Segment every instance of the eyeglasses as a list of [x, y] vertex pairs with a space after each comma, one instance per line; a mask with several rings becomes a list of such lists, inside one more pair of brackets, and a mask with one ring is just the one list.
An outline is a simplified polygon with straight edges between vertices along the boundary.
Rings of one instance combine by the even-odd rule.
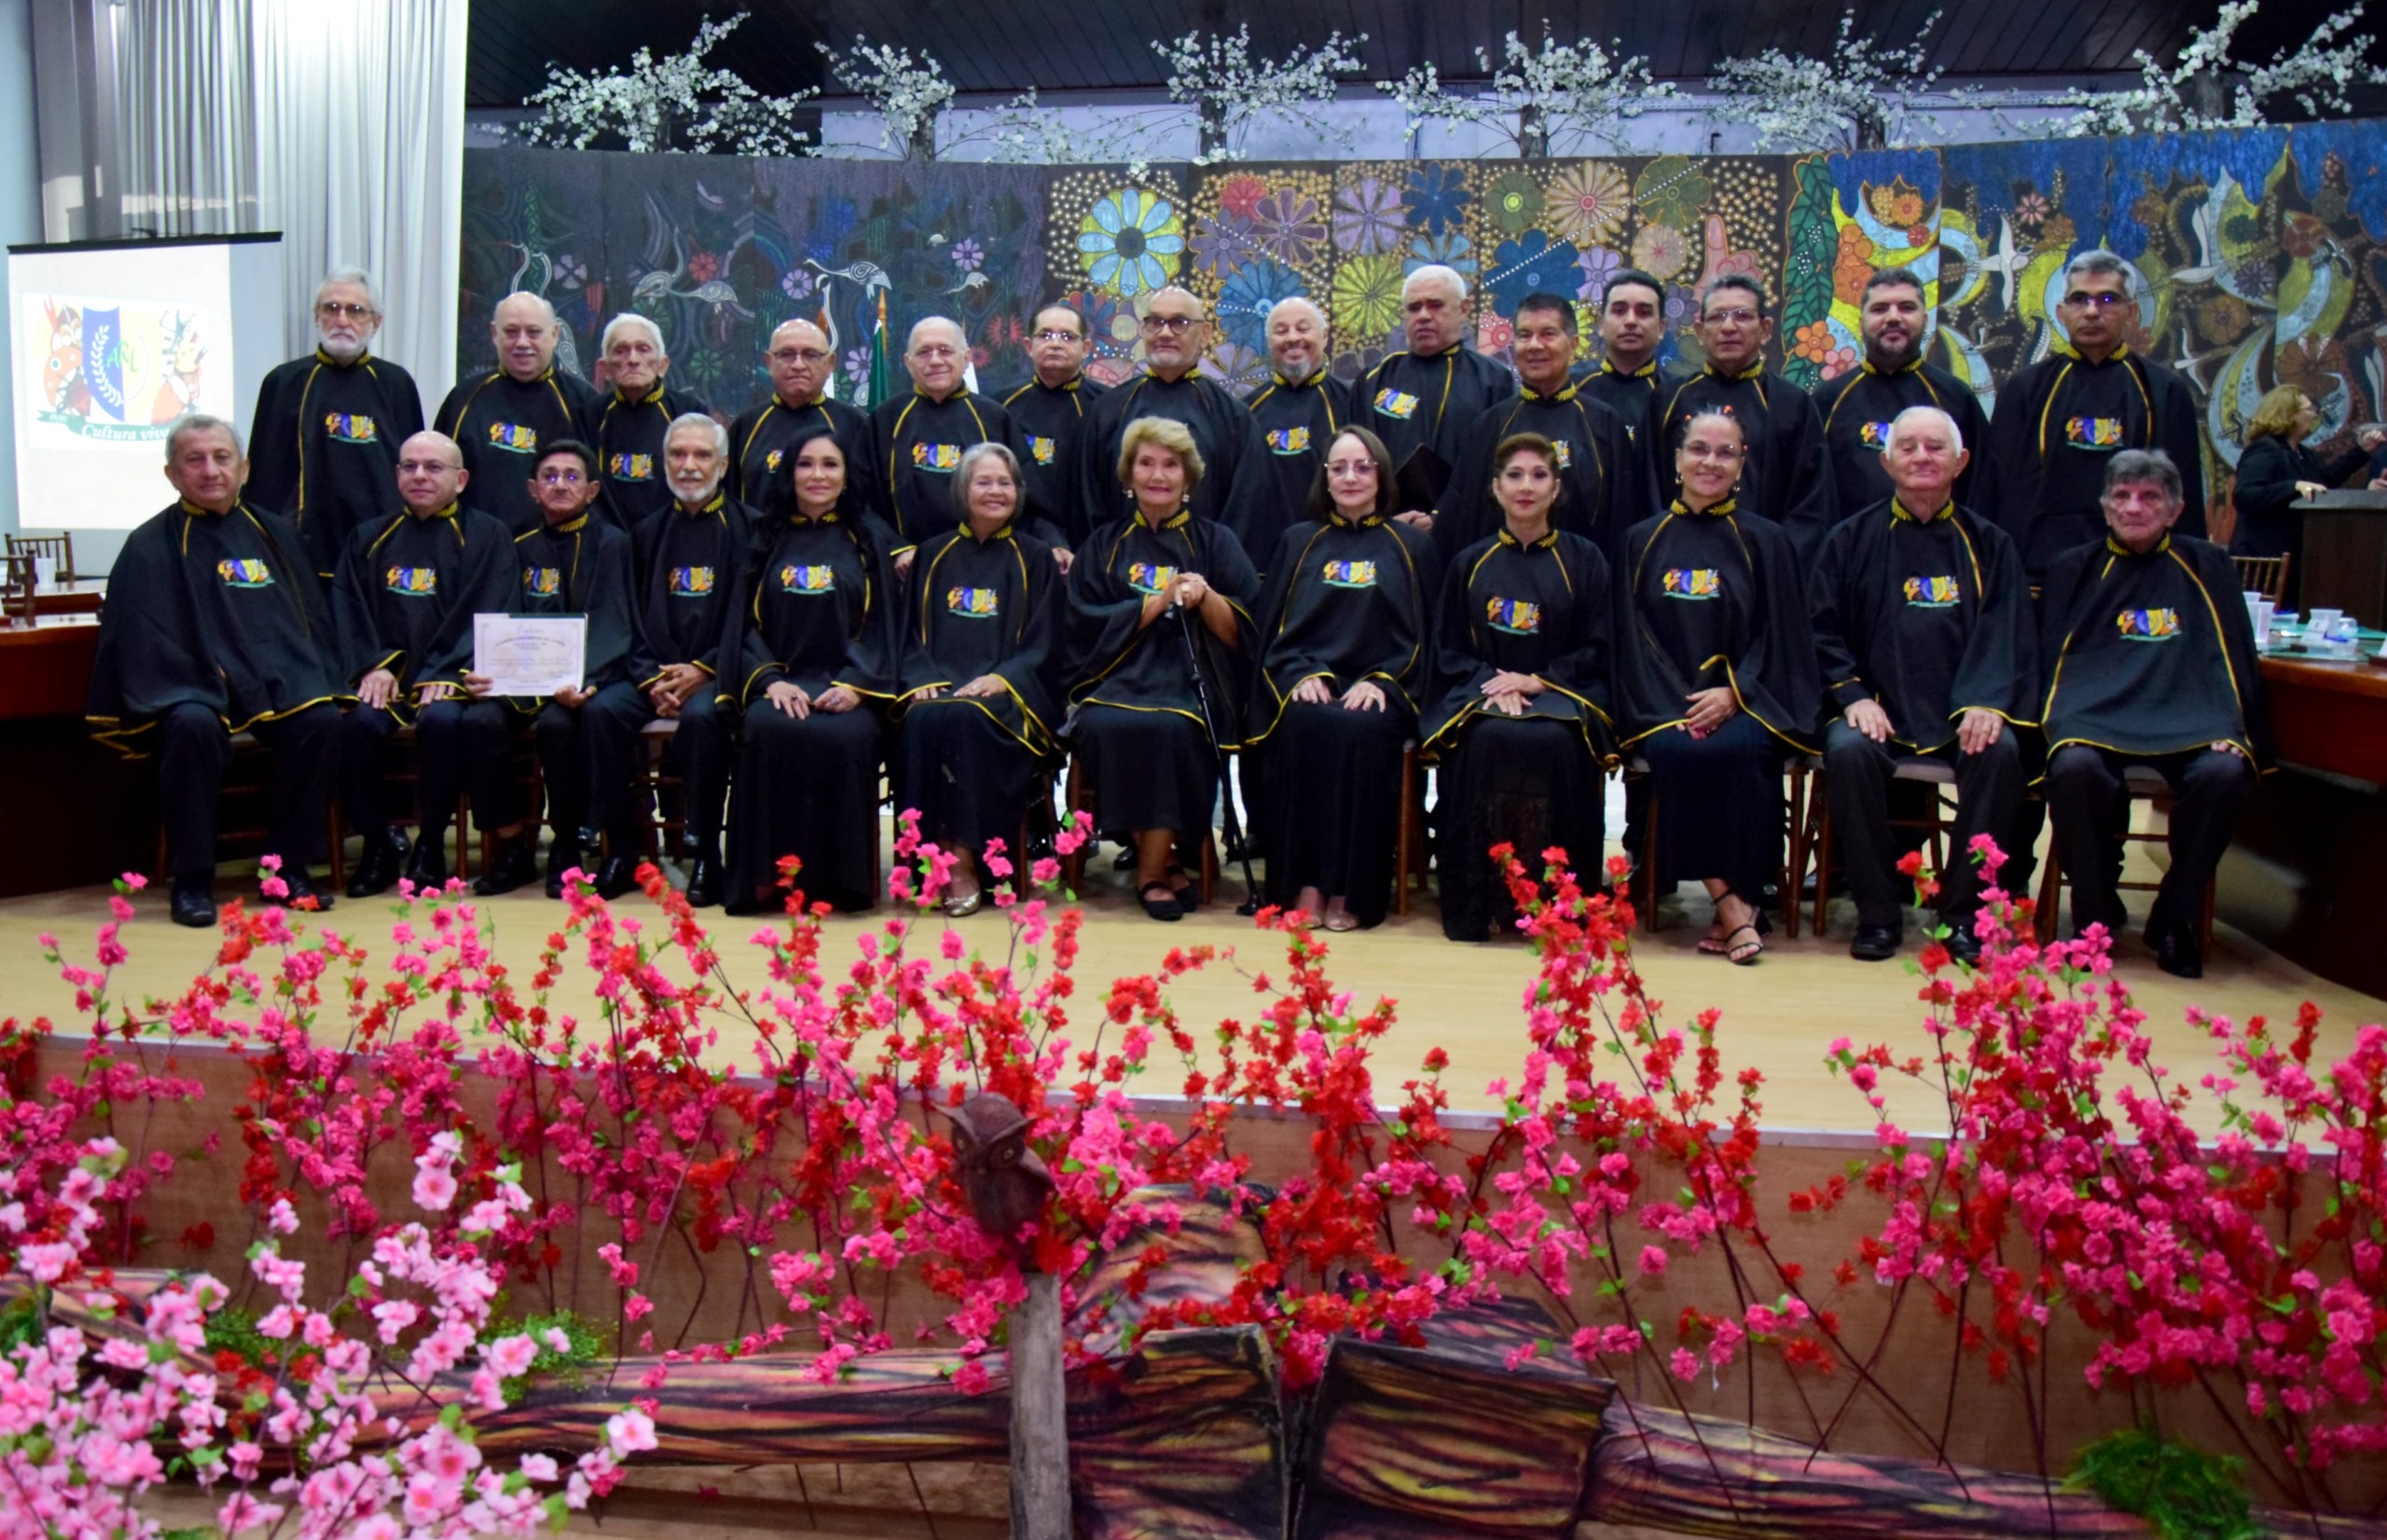
[[463, 468], [460, 462], [430, 461], [403, 460], [395, 463], [395, 469], [402, 474], [425, 474], [436, 472], [460, 472]]
[[949, 360], [957, 356], [957, 351], [949, 346], [938, 344], [924, 344], [915, 349], [910, 356], [923, 360]]
[[2129, 302], [2130, 297], [2127, 294], [2108, 291], [2093, 293], [2082, 291], [2075, 291], [2065, 295], [2064, 303], [2073, 306], [2107, 309]]
[[548, 486], [576, 486], [582, 484], [585, 478], [579, 470], [565, 469], [559, 471], [542, 472], [537, 478], [540, 482]]
[[1034, 337], [1036, 341], [1051, 343], [1075, 342], [1084, 340], [1076, 331], [1059, 328], [1048, 328], [1035, 332]]
[[1714, 446], [1694, 442], [1683, 446], [1682, 452], [1687, 458], [1729, 462], [1741, 459], [1745, 451], [1742, 447]]
[[1200, 323], [1199, 318], [1179, 315], [1147, 315], [1141, 319], [1140, 328], [1147, 332], [1163, 332], [1172, 335], [1182, 335]]
[[1755, 323], [1760, 319], [1755, 310], [1745, 309], [1727, 309], [1707, 311], [1704, 318], [1706, 322], [1744, 325]]
[[369, 304], [326, 301], [318, 304], [316, 308], [318, 315], [338, 319], [361, 320], [371, 317], [377, 313]]
[[1340, 477], [1374, 476], [1377, 469], [1372, 459], [1345, 461], [1332, 461], [1328, 464], [1327, 469], [1330, 476]]
[[816, 350], [773, 350], [767, 356], [775, 363], [812, 365], [827, 361], [830, 356], [827, 352]]

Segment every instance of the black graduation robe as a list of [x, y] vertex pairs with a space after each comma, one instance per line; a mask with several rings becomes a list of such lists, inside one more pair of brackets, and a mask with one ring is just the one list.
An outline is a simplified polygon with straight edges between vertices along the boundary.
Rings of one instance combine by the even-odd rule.
[[1456, 468], [1465, 433], [1485, 410], [1517, 393], [1516, 381], [1508, 368], [1468, 349], [1463, 341], [1431, 356], [1404, 351], [1394, 352], [1359, 378], [1350, 396], [1360, 421], [1384, 440], [1397, 472], [1419, 446], [1430, 447], [1447, 467]]
[[1787, 748], [1812, 754], [1819, 695], [1814, 648], [1796, 553], [1787, 533], [1769, 521], [1743, 516], [1730, 499], [1699, 515], [1676, 503], [1669, 513], [1636, 525], [1626, 536], [1625, 561], [1616, 573], [1619, 651], [1616, 689], [1626, 746], [1684, 722], [1690, 693], [1720, 685], [1732, 687], [1741, 708]]
[[1499, 672], [1529, 673], [1549, 687], [1527, 699], [1525, 719], [1565, 722], [1580, 734], [1588, 749], [1601, 761], [1613, 758], [1613, 715], [1610, 704], [1613, 584], [1610, 567], [1598, 548], [1580, 535], [1554, 529], [1527, 545], [1505, 529], [1465, 548], [1446, 571], [1434, 624], [1435, 696], [1423, 718], [1421, 738], [1428, 748], [1445, 748], [1469, 721], [1486, 709], [1482, 686]]
[[1134, 499], [1119, 477], [1120, 447], [1127, 423], [1141, 418], [1164, 418], [1187, 427], [1204, 461], [1204, 475], [1188, 499], [1195, 516], [1221, 522], [1241, 535], [1267, 519], [1266, 450], [1251, 409], [1227, 387], [1194, 371], [1171, 383], [1148, 373], [1104, 394], [1095, 405], [1080, 458], [1081, 495], [1088, 522], [1098, 529], [1133, 516]]
[[1279, 374], [1251, 398], [1250, 409], [1259, 427], [1265, 450], [1265, 493], [1242, 512], [1249, 527], [1235, 529], [1240, 542], [1261, 560], [1271, 559], [1284, 530], [1303, 521], [1314, 483], [1335, 436], [1354, 423], [1345, 388], [1321, 369], [1301, 382], [1289, 381]]
[[1690, 378], [1674, 392], [1661, 419], [1655, 460], [1659, 470], [1658, 497], [1667, 502], [1681, 496], [1674, 448], [1683, 425], [1695, 410], [1716, 406], [1729, 410], [1743, 427], [1746, 452], [1734, 501], [1744, 516], [1766, 518], [1787, 529], [1801, 558], [1811, 557], [1837, 515], [1839, 505], [1825, 448], [1820, 417], [1807, 393], [1760, 364], [1729, 377], [1709, 369]]
[[1263, 743], [1279, 725], [1295, 689], [1307, 679], [1323, 678], [1338, 696], [1362, 680], [1381, 685], [1393, 716], [1414, 722], [1427, 695], [1429, 681], [1432, 610], [1442, 568], [1428, 535], [1382, 515], [1369, 515], [1354, 524], [1336, 517], [1286, 530], [1273, 557], [1259, 615], [1262, 651], [1254, 685], [1247, 746]]
[[584, 380], [550, 368], [531, 381], [519, 381], [502, 370], [459, 381], [442, 404], [432, 426], [458, 442], [471, 482], [468, 490], [474, 506], [488, 512], [517, 534], [544, 522], [544, 515], [528, 488], [543, 445], [580, 435], [582, 408], [597, 395]]
[[596, 507], [614, 527], [628, 532], [675, 502], [667, 474], [665, 442], [669, 423], [683, 415], [709, 410], [699, 399], [660, 382], [632, 400], [616, 390], [582, 406], [580, 437], [598, 452], [600, 495]]
[[109, 596], [87, 694], [86, 722], [94, 739], [134, 758], [148, 756], [158, 718], [177, 706], [196, 704], [214, 711], [232, 733], [347, 695], [338, 680], [338, 653], [314, 569], [296, 530], [283, 518], [242, 502], [218, 516], [179, 500], [131, 531], [110, 574]]
[[881, 404], [871, 416], [871, 450], [863, 478], [857, 485], [897, 539], [896, 556], [950, 527], [959, 516], [952, 484], [964, 450], [981, 442], [995, 442], [1020, 452], [1019, 441], [1006, 410], [990, 397], [959, 389], [940, 403], [917, 390]]
[[1658, 429], [1664, 404], [1682, 381], [1681, 378], [1661, 369], [1654, 359], [1631, 372], [1618, 370], [1605, 357], [1577, 381], [1582, 394], [1609, 407], [1625, 419], [1646, 456], [1654, 457], [1659, 448]]
[[1142, 628], [1138, 624], [1146, 597], [1165, 590], [1181, 571], [1196, 571], [1235, 609], [1240, 645], [1229, 650], [1196, 618], [1184, 620], [1195, 639], [1219, 735], [1232, 749], [1240, 738], [1248, 660], [1254, 653], [1259, 584], [1256, 571], [1230, 529], [1181, 509], [1154, 529], [1139, 515], [1096, 529], [1069, 572], [1066, 628], [1070, 703], [1172, 713], [1200, 723], [1204, 721], [1178, 618], [1163, 615]]
[[[544, 523], [540, 529], [515, 537], [516, 559], [520, 580], [514, 612], [524, 614], [584, 615], [586, 619], [583, 683], [593, 689], [628, 680], [636, 645], [634, 558], [631, 538], [593, 516], [592, 507], [562, 524]], [[516, 699], [517, 708], [534, 715], [546, 701]]]
[[639, 653], [632, 666], [632, 681], [644, 691], [656, 681], [664, 666], [685, 663], [722, 678], [726, 672], [720, 653], [733, 612], [731, 592], [750, 554], [752, 520], [749, 510], [724, 492], [718, 492], [700, 508], [690, 512], [676, 502], [641, 525], [635, 537]]
[[1957, 720], [1966, 709], [1988, 708], [2016, 726], [2035, 726], [2037, 677], [2033, 613], [2018, 551], [2003, 530], [1958, 504], [1921, 522], [1892, 498], [1842, 522], [1827, 537], [1807, 584], [1827, 713], [1837, 714], [1860, 700], [1872, 699], [1889, 716], [1893, 740], [1910, 751], [1929, 754], [1954, 744]]
[[1989, 419], [1976, 393], [1947, 371], [1921, 360], [1895, 373], [1878, 373], [1869, 361], [1817, 387], [1813, 398], [1822, 418], [1827, 452], [1831, 462], [1838, 516], [1843, 518], [1889, 499], [1895, 489], [1881, 462], [1890, 425], [1900, 412], [1916, 406], [1937, 406], [1953, 418], [1971, 459], [1953, 487], [1956, 503], [1967, 509], [1995, 509], [1994, 457], [1991, 450]]
[[2197, 406], [2186, 382], [2173, 370], [2120, 349], [2099, 364], [2063, 350], [2017, 372], [1999, 392], [1990, 440], [1997, 466], [1998, 520], [2021, 549], [2026, 570], [2038, 584], [2065, 551], [2102, 541], [2106, 530], [2101, 502], [2105, 468], [2112, 456], [2125, 449], [2162, 448], [2176, 464], [2183, 483], [2184, 507], [2173, 532], [2202, 538], [2206, 511]]
[[1434, 520], [1433, 538], [1445, 561], [1500, 529], [1505, 521], [1491, 489], [1497, 447], [1510, 435], [1530, 432], [1550, 439], [1557, 450], [1564, 494], [1552, 511], [1553, 526], [1589, 538], [1607, 558], [1621, 551], [1623, 531], [1654, 513], [1635, 442], [1624, 419], [1583, 395], [1580, 386], [1571, 384], [1547, 396], [1528, 390], [1486, 410], [1469, 430]]
[[752, 509], [764, 506], [766, 488], [788, 454], [802, 441], [824, 431], [835, 436], [846, 456], [849, 478], [860, 491], [870, 440], [869, 419], [855, 406], [825, 396], [802, 404], [791, 404], [775, 394], [770, 400], [739, 415], [729, 427], [733, 461], [725, 486], [731, 496]]
[[395, 491], [395, 467], [402, 444], [424, 426], [417, 384], [404, 368], [367, 353], [344, 365], [320, 350], [272, 369], [262, 383], [249, 437], [250, 478], [241, 495], [256, 506], [283, 514], [296, 526], [319, 575], [327, 580], [355, 527], [384, 512]]
[[976, 708], [1031, 753], [1049, 753], [1059, 721], [1055, 683], [1059, 671], [1062, 580], [1046, 544], [1007, 524], [982, 541], [964, 525], [923, 543], [915, 560], [902, 625], [900, 693], [907, 701], [924, 687], [942, 686], [949, 692], [989, 673], [1004, 680], [1007, 694], [946, 703]]
[[1082, 373], [1060, 387], [1049, 387], [1034, 378], [1001, 400], [1015, 431], [1030, 514], [1058, 534], [1062, 546], [1072, 550], [1091, 531], [1080, 480], [1083, 440], [1096, 404], [1110, 388]]
[[385, 668], [397, 677], [400, 688], [391, 702], [393, 713], [409, 719], [418, 684], [438, 683], [442, 698], [463, 698], [462, 676], [473, 663], [473, 615], [511, 612], [520, 595], [512, 532], [490, 515], [454, 504], [425, 518], [403, 510], [356, 530], [341, 560], [331, 593], [335, 630], [346, 647], [346, 679], [352, 688], [368, 673]]
[[2049, 755], [2074, 743], [2150, 756], [2204, 749], [2216, 742], [2234, 742], [2263, 771], [2274, 766], [2269, 719], [2251, 626], [2228, 554], [2200, 539], [2180, 537], [2174, 529], [2146, 554], [2133, 554], [2111, 540], [2069, 551], [2049, 571], [2042, 593], [2040, 662], [2046, 679], [2040, 714]]

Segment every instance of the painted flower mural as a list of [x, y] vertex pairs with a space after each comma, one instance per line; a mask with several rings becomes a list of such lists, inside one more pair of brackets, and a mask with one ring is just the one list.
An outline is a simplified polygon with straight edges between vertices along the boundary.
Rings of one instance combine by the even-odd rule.
[[1407, 179], [1405, 194], [1407, 224], [1436, 238], [1463, 224], [1471, 197], [1466, 186], [1465, 170], [1454, 165], [1426, 164], [1412, 170]]
[[1256, 175], [1239, 174], [1229, 178], [1221, 186], [1219, 199], [1221, 209], [1234, 218], [1247, 223], [1254, 217], [1258, 205], [1268, 193], [1268, 186], [1265, 181]]
[[1163, 287], [1169, 282], [1176, 259], [1185, 247], [1182, 218], [1169, 200], [1139, 188], [1125, 187], [1097, 200], [1081, 224], [1078, 244], [1091, 284], [1129, 297]]
[[1553, 175], [1546, 195], [1544, 212], [1549, 227], [1558, 235], [1580, 245], [1603, 241], [1621, 228], [1633, 206], [1630, 186], [1622, 169], [1607, 161], [1587, 161]]
[[1421, 235], [1413, 241], [1403, 263], [1404, 271], [1414, 271], [1421, 267], [1431, 265], [1444, 266], [1464, 276], [1471, 276], [1477, 271], [1478, 266], [1472, 243], [1467, 237], [1455, 230], [1440, 236]]
[[1379, 178], [1367, 177], [1337, 193], [1332, 222], [1334, 241], [1339, 250], [1355, 254], [1377, 254], [1390, 250], [1400, 241], [1405, 222], [1399, 190]]
[[1298, 273], [1272, 259], [1262, 256], [1239, 268], [1224, 280], [1214, 309], [1227, 340], [1260, 352], [1265, 352], [1265, 326], [1268, 310], [1280, 299], [1306, 294], [1305, 285]]
[[1512, 317], [1519, 304], [1529, 295], [1539, 291], [1573, 296], [1579, 287], [1579, 252], [1571, 241], [1552, 241], [1545, 232], [1534, 228], [1497, 246], [1493, 263], [1483, 279], [1492, 297], [1494, 310], [1501, 317]]
[[1331, 292], [1332, 316], [1338, 334], [1369, 342], [1381, 339], [1401, 323], [1400, 293], [1406, 271], [1399, 257], [1381, 255], [1346, 258], [1336, 267]]
[[1692, 224], [1713, 198], [1713, 185], [1693, 161], [1683, 156], [1659, 158], [1645, 168], [1635, 186], [1633, 199], [1646, 220], [1681, 228]]
[[1497, 227], [1506, 234], [1518, 235], [1531, 228], [1541, 216], [1545, 196], [1540, 185], [1529, 172], [1510, 171], [1494, 178], [1485, 192], [1485, 206]]
[[1278, 189], [1261, 200], [1252, 217], [1252, 238], [1261, 250], [1288, 264], [1304, 264], [1314, 259], [1318, 248], [1327, 240], [1327, 226], [1319, 215], [1317, 200], [1290, 189]]
[[1621, 254], [1607, 247], [1593, 246], [1581, 251], [1578, 258], [1579, 280], [1575, 293], [1578, 297], [1596, 304], [1603, 299], [1608, 283], [1623, 264]]
[[1635, 265], [1660, 278], [1674, 278], [1681, 272], [1689, 259], [1689, 243], [1683, 232], [1668, 225], [1651, 224], [1646, 226], [1635, 235], [1633, 246]]

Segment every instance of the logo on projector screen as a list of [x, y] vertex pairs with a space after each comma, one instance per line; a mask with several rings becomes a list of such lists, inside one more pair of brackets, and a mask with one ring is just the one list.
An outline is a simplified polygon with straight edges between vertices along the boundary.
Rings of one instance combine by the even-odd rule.
[[48, 337], [34, 420], [80, 438], [105, 443], [145, 443], [163, 440], [174, 419], [199, 407], [212, 332], [207, 309], [180, 303], [88, 301], [59, 296], [28, 296], [24, 314], [32, 336]]

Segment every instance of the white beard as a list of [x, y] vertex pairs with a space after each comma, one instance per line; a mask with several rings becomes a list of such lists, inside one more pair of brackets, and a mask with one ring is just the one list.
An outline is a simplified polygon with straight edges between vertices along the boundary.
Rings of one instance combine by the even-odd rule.
[[364, 355], [366, 350], [366, 344], [360, 340], [336, 340], [319, 335], [319, 346], [325, 354], [342, 364], [352, 364]]

